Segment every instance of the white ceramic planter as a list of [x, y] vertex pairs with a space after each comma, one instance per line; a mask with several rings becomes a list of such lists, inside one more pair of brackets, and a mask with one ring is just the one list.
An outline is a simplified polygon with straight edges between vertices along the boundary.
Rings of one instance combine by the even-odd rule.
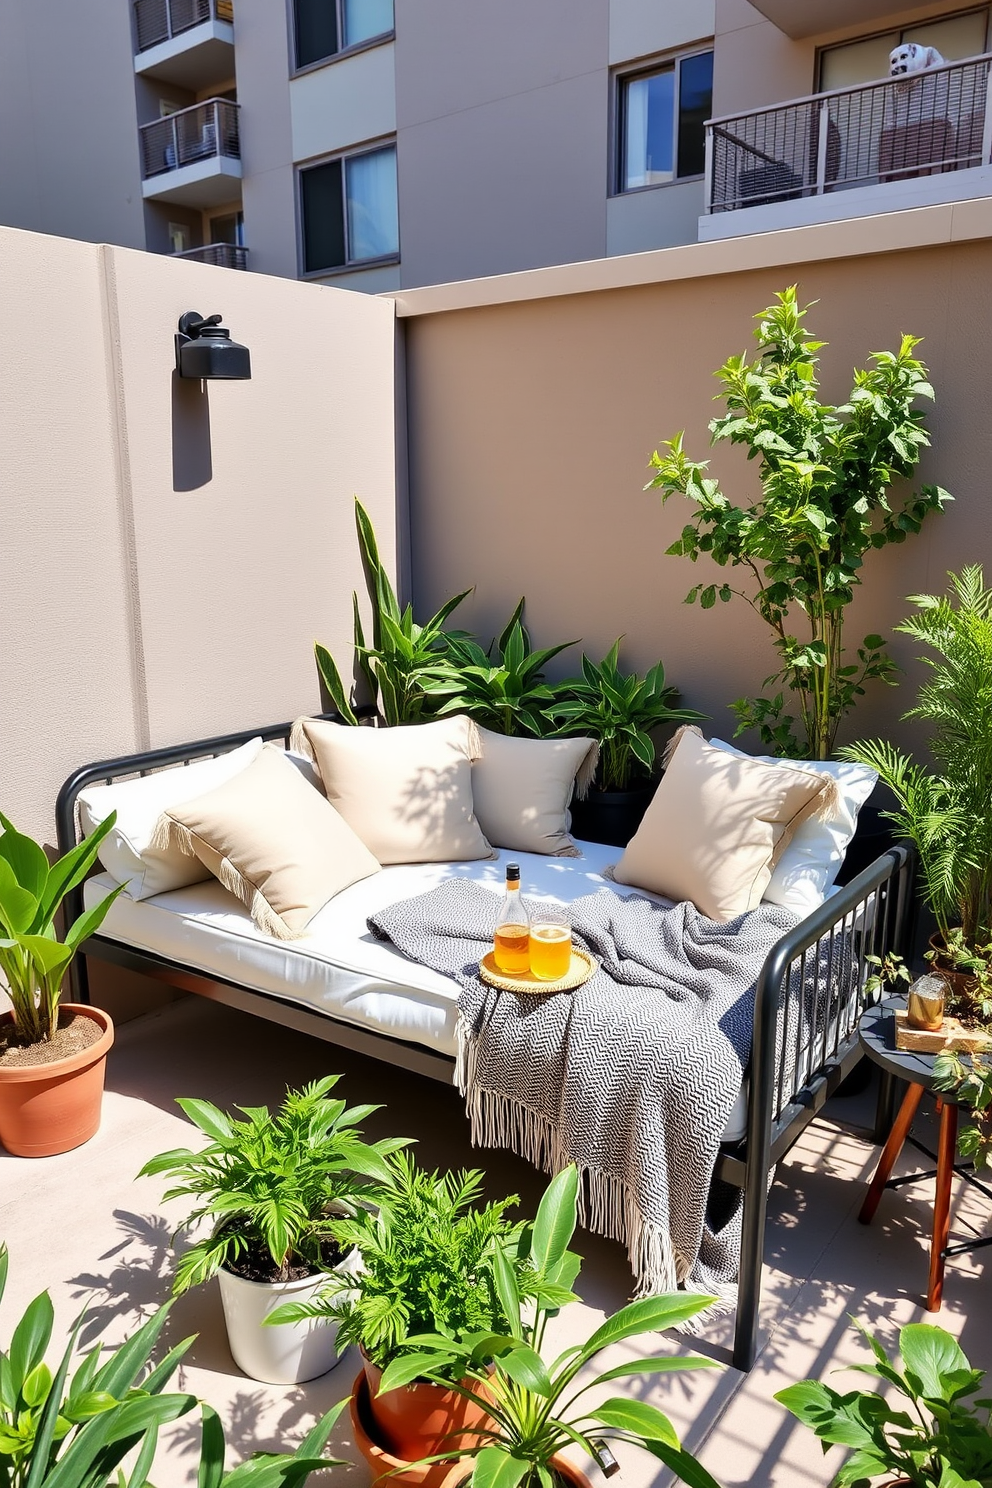
[[[262, 1283], [246, 1280], [222, 1269], [218, 1273], [230, 1348], [234, 1360], [246, 1375], [261, 1382], [277, 1384], [292, 1384], [314, 1379], [328, 1372], [338, 1361], [336, 1341], [338, 1326], [335, 1321], [309, 1319], [301, 1322], [264, 1326], [264, 1318], [285, 1302], [310, 1302], [326, 1283], [326, 1273], [287, 1283]], [[353, 1274], [359, 1266], [358, 1252], [354, 1249], [337, 1270]]]

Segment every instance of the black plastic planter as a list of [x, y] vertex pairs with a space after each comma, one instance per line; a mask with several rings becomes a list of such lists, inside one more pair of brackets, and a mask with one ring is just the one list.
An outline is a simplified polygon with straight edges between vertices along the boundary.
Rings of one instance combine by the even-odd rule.
[[572, 835], [581, 840], [622, 847], [626, 846], [637, 830], [657, 787], [657, 781], [652, 781], [647, 786], [634, 790], [610, 792], [592, 789], [584, 801], [573, 801], [571, 805]]

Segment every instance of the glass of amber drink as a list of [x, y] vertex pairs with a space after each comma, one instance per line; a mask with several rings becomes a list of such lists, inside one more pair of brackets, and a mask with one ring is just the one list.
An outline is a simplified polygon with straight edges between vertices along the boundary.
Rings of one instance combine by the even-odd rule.
[[556, 981], [565, 977], [570, 970], [572, 949], [570, 917], [566, 906], [558, 904], [536, 904], [532, 903], [529, 946], [530, 968], [532, 975], [542, 980]]

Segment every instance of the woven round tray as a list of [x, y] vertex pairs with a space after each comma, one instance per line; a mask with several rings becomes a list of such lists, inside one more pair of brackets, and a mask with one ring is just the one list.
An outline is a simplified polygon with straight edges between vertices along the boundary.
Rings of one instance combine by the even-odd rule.
[[529, 971], [520, 975], [507, 975], [498, 969], [491, 951], [479, 963], [479, 974], [483, 981], [500, 989], [534, 995], [545, 995], [556, 992], [572, 990], [589, 980], [598, 968], [595, 959], [586, 951], [573, 947], [569, 972], [563, 977], [554, 981], [538, 978]]

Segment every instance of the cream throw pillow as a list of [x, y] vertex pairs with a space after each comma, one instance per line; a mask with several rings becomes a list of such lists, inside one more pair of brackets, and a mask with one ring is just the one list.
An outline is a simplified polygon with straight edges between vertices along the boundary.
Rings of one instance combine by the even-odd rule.
[[337, 892], [379, 871], [379, 864], [343, 819], [278, 748], [266, 744], [254, 762], [234, 778], [205, 795], [163, 812], [156, 830], [156, 842], [175, 846], [194, 857], [248, 908], [257, 927], [281, 940], [301, 936], [310, 920]]
[[709, 745], [695, 729], [686, 728], [677, 735], [670, 761], [640, 827], [611, 874], [617, 882], [636, 886], [676, 901], [689, 900], [711, 920], [724, 923], [759, 905], [775, 865], [799, 823], [815, 812], [833, 809], [837, 784], [826, 776], [791, 768], [786, 761], [770, 766], [750, 758], [735, 756]]
[[545, 739], [511, 737], [480, 729], [483, 755], [472, 763], [472, 784], [475, 812], [483, 833], [495, 846], [513, 851], [572, 856], [581, 855], [569, 833], [566, 813], [574, 787], [581, 800], [587, 792], [598, 760], [599, 745], [591, 738]]
[[98, 858], [116, 882], [125, 884], [128, 897], [139, 901], [205, 880], [210, 876], [198, 858], [186, 856], [176, 846], [156, 847], [151, 844], [162, 813], [171, 806], [199, 797], [236, 775], [256, 759], [263, 746], [260, 736], [225, 754], [110, 785], [89, 787], [79, 794], [79, 815], [84, 836], [89, 836], [113, 809], [117, 812], [116, 823], [101, 844]]
[[459, 716], [417, 725], [372, 729], [303, 718], [294, 724], [290, 748], [314, 758], [327, 798], [381, 864], [476, 860], [495, 855], [473, 812], [472, 761], [480, 755], [478, 730], [466, 716]]

